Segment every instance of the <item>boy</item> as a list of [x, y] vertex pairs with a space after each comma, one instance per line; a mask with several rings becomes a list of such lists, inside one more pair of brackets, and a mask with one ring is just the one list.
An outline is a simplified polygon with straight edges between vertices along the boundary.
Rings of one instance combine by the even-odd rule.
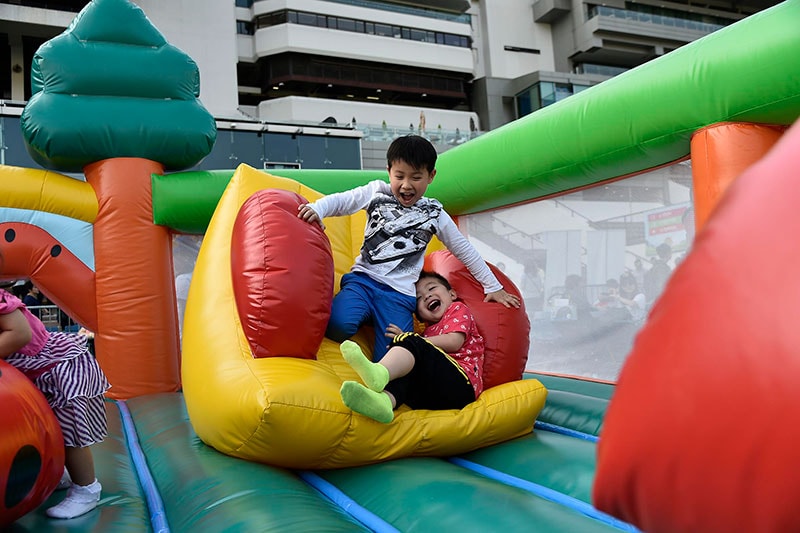
[[484, 340], [478, 331], [473, 315], [466, 305], [456, 300], [458, 296], [445, 278], [437, 273], [423, 271], [416, 285], [417, 302], [416, 309], [418, 318], [427, 324], [422, 337], [414, 333], [405, 333], [395, 326], [390, 326], [387, 331], [394, 335], [388, 353], [377, 363], [372, 363], [365, 357], [357, 344], [351, 341], [342, 342], [341, 349], [344, 358], [354, 368], [366, 385], [351, 381], [344, 382], [340, 391], [343, 402], [348, 408], [383, 423], [391, 423], [396, 406], [404, 403], [413, 409], [459, 409], [474, 401], [483, 391]]
[[487, 301], [496, 301], [508, 307], [520, 307], [519, 298], [506, 292], [470, 242], [466, 239], [438, 201], [423, 196], [435, 176], [436, 150], [424, 137], [410, 135], [394, 140], [387, 151], [387, 168], [391, 182], [375, 181], [351, 190], [326, 196], [315, 202], [299, 206], [298, 217], [309, 223], [315, 223], [324, 229], [322, 221], [324, 217], [348, 215], [365, 208], [368, 216], [361, 253], [349, 273], [342, 277], [340, 292], [334, 297], [326, 336], [339, 343], [353, 336], [364, 323], [371, 322], [375, 330], [374, 361], [381, 360], [387, 348], [383, 335], [390, 324], [395, 324], [403, 331], [411, 331], [413, 327], [413, 314], [416, 305], [414, 285], [422, 268], [426, 248], [433, 235], [437, 236], [483, 286]]

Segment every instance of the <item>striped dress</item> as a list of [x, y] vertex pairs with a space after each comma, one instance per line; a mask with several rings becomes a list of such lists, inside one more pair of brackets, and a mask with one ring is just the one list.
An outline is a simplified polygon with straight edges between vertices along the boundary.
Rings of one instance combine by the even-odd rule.
[[47, 331], [41, 321], [29, 312], [18, 298], [0, 288], [0, 314], [8, 314], [16, 310], [21, 311], [32, 328], [32, 340], [18, 352], [10, 355], [4, 360], [26, 375], [45, 396], [59, 423], [66, 447], [85, 447], [102, 441], [107, 435], [107, 422], [103, 396], [110, 386], [96, 359], [88, 349], [87, 341], [84, 337], [69, 333]]

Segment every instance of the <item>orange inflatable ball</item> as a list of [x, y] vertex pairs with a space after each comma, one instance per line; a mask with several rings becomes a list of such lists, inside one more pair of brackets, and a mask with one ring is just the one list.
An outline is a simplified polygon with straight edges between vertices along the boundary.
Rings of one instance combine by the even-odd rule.
[[234, 296], [244, 331], [254, 357], [284, 356], [314, 359], [323, 339], [329, 316], [333, 291], [334, 269], [331, 248], [328, 238], [318, 225], [308, 223], [297, 217], [299, 205], [307, 203], [306, 199], [297, 193], [276, 189], [264, 189], [255, 193], [245, 201], [238, 213], [232, 230], [231, 257]]
[[0, 360], [0, 529], [33, 510], [46, 500], [56, 487], [62, 475], [64, 466], [64, 445], [60, 427], [45, 398], [27, 377], [6, 362]]
[[800, 166], [800, 122], [791, 128], [767, 155], [732, 182], [694, 242], [693, 249], [675, 271], [638, 336], [621, 373], [607, 412], [597, 450], [597, 466], [593, 495], [594, 506], [650, 533], [685, 532], [722, 533], [735, 532], [781, 533], [800, 530], [800, 455], [797, 441], [800, 416], [800, 370], [798, 312], [800, 250], [791, 237], [800, 234], [797, 171]]
[[[424, 270], [437, 272], [448, 280], [460, 299], [469, 306], [476, 320], [479, 330], [485, 341], [484, 384], [486, 389], [501, 384], [521, 379], [525, 368], [530, 341], [530, 323], [524, 308], [507, 308], [500, 303], [483, 301], [485, 296], [483, 288], [472, 275], [463, 263], [448, 251], [441, 250], [431, 253], [425, 259]], [[516, 295], [522, 300], [519, 290], [501, 271], [492, 265], [488, 265], [508, 293]]]

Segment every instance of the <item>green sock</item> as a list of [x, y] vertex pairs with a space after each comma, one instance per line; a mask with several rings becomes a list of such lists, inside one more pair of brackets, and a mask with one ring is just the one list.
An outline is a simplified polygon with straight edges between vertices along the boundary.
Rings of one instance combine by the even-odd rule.
[[387, 394], [373, 391], [354, 381], [345, 381], [342, 385], [340, 392], [343, 402], [346, 406], [352, 410], [377, 421], [386, 424], [390, 423], [393, 419], [393, 411], [390, 398]]
[[382, 392], [389, 380], [389, 373], [387, 368], [380, 364], [371, 362], [363, 353], [357, 343], [346, 339], [340, 346], [340, 350], [344, 358], [348, 363], [358, 374], [369, 389], [375, 392]]

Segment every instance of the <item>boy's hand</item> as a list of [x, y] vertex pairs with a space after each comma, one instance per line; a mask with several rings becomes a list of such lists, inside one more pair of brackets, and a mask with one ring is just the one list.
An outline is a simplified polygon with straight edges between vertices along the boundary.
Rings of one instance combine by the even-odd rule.
[[307, 204], [301, 204], [298, 208], [298, 217], [306, 222], [311, 223], [317, 224], [322, 230], [325, 230], [325, 226], [317, 213]]
[[404, 333], [399, 327], [393, 324], [389, 324], [386, 329], [385, 334], [386, 338], [393, 338], [397, 335]]
[[487, 302], [499, 302], [509, 309], [510, 307], [519, 308], [520, 306], [520, 300], [517, 296], [507, 293], [504, 289], [500, 289], [500, 290], [486, 294], [484, 301]]

